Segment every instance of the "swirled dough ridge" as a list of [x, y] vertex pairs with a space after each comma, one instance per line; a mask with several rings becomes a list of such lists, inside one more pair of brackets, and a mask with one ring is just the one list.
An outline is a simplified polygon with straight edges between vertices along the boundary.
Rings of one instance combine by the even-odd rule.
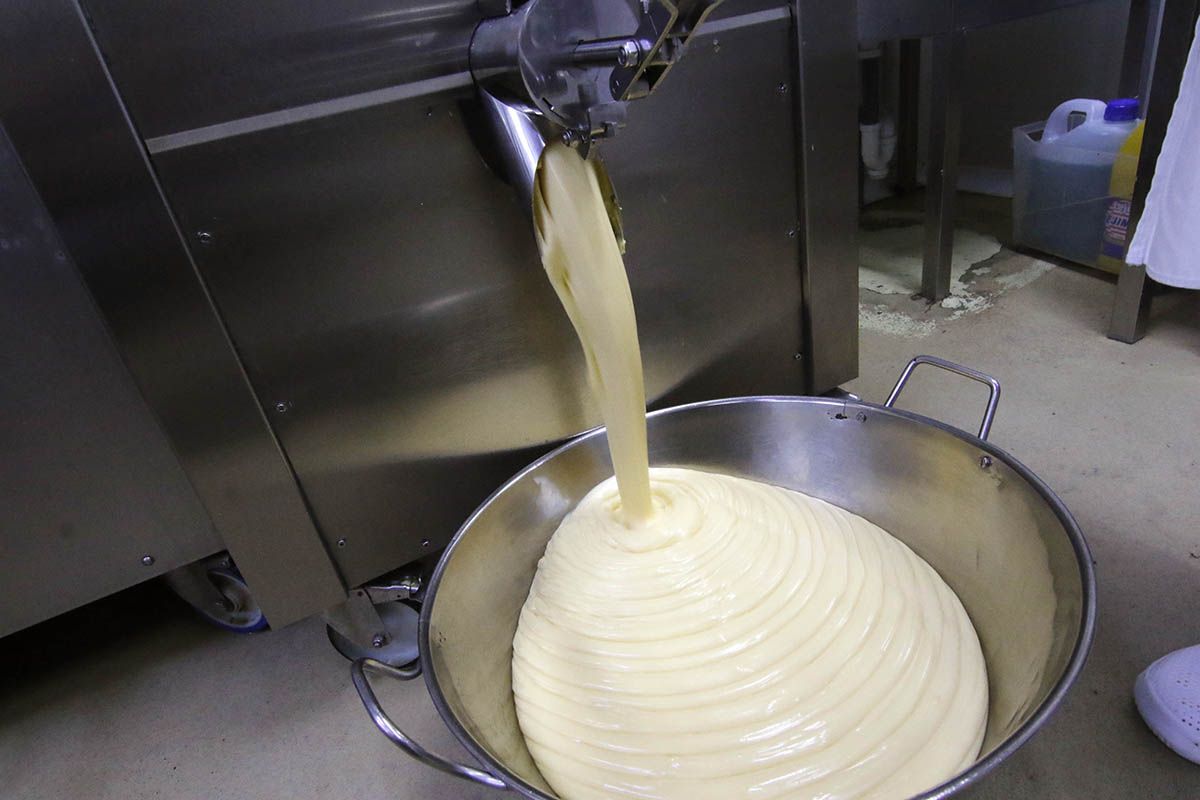
[[626, 524], [614, 479], [601, 483], [568, 515], [547, 546], [522, 612], [514, 642], [513, 687], [519, 721], [531, 753], [547, 781], [567, 800], [599, 798], [904, 798], [935, 785], [975, 761], [986, 724], [987, 679], [977, 635], [958, 598], [930, 566], [883, 529], [843, 509], [800, 493], [739, 478], [682, 469], [655, 468], [650, 470], [654, 515], [647, 523]]

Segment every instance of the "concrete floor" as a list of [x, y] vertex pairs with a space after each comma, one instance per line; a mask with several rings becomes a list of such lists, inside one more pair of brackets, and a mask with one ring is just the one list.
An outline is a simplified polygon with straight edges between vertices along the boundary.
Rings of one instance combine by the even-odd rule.
[[[956, 319], [938, 318], [933, 331], [922, 337], [864, 332], [860, 378], [849, 387], [869, 400], [881, 401], [904, 362], [916, 352], [933, 352], [998, 376], [1005, 388], [992, 438], [1041, 475], [1071, 507], [1093, 547], [1099, 579], [1099, 626], [1091, 661], [1064, 707], [1047, 728], [967, 798], [1200, 798], [1200, 769], [1169, 752], [1141, 725], [1130, 699], [1130, 686], [1141, 668], [1161, 653], [1200, 641], [1200, 293], [1178, 293], [1158, 300], [1148, 337], [1134, 347], [1109, 341], [1103, 335], [1114, 287], [1110, 278], [1058, 266], [1027, 285], [996, 295], [990, 308]], [[173, 798], [355, 798], [485, 798], [493, 795], [408, 761], [371, 728], [350, 685], [347, 664], [329, 647], [318, 619], [252, 637], [231, 636], [205, 626], [157, 584], [127, 592], [0, 641], [0, 796], [14, 800]], [[983, 397], [977, 386], [933, 373], [916, 375], [903, 405], [974, 430]], [[422, 684], [385, 685], [380, 695], [410, 733], [436, 751], [460, 755], [432, 708]]]

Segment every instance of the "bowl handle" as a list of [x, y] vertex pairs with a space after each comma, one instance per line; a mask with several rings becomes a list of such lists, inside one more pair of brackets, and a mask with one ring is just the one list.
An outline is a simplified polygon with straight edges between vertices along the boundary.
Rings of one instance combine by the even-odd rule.
[[390, 718], [380, 705], [367, 676], [367, 669], [400, 680], [410, 680], [419, 676], [421, 671], [419, 666], [403, 668], [394, 667], [371, 658], [362, 658], [352, 662], [351, 673], [353, 682], [363, 704], [374, 723], [385, 736], [411, 757], [448, 774], [497, 789], [508, 790], [507, 786], [499, 779], [481, 770], [453, 762], [429, 751], [406, 735]]
[[928, 364], [963, 376], [987, 385], [989, 389], [989, 397], [978, 434], [980, 440], [986, 441], [992, 425], [998, 404], [1001, 388], [997, 379], [979, 371], [934, 356], [918, 355], [911, 360], [901, 374], [884, 405], [887, 409], [894, 406], [914, 369], [920, 364]]

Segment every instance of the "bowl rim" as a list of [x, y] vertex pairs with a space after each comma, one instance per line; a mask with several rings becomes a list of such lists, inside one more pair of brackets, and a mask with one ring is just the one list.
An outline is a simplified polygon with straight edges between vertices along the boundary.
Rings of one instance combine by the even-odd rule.
[[[1029, 718], [985, 757], [973, 763], [969, 768], [908, 800], [943, 800], [978, 782], [1029, 741], [1057, 711], [1085, 666], [1094, 638], [1096, 618], [1096, 581], [1091, 551], [1075, 519], [1067, 507], [1039, 476], [1003, 449], [968, 432], [938, 420], [898, 408], [880, 405], [851, 397], [838, 398], [791, 395], [753, 395], [700, 401], [668, 407], [647, 413], [647, 419], [716, 406], [751, 404], [790, 404], [817, 405], [882, 413], [947, 433], [1001, 461], [1023, 478], [1051, 508], [1070, 540], [1080, 572], [1082, 602], [1080, 627], [1064, 672]], [[427, 689], [440, 718], [470, 755], [488, 772], [519, 793], [536, 800], [561, 800], [556, 795], [548, 794], [524, 780], [488, 754], [460, 722], [448, 704], [435, 673], [429, 646], [430, 619], [444, 571], [456, 547], [477, 519], [495, 500], [526, 476], [565, 451], [605, 434], [605, 426], [597, 426], [576, 436], [526, 465], [492, 492], [461, 525], [439, 559], [425, 591], [418, 624], [419, 659]]]

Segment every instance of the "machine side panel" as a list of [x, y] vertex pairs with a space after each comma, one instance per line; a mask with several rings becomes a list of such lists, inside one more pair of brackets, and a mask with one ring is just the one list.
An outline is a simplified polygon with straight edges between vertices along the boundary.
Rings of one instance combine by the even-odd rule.
[[20, 69], [0, 70], [0, 118], [108, 326], [131, 374], [174, 448], [196, 492], [273, 624], [281, 625], [337, 603], [345, 597], [343, 585], [313, 525], [302, 494], [248, 384], [235, 351], [197, 273], [148, 162], [140, 139], [131, 125], [77, 5], [65, 0], [44, 0], [35, 4], [0, 4], [0, 47]]
[[5, 132], [0, 130], [0, 509], [0, 637], [222, 549], [220, 540], [169, 446], [120, 359], [107, 330]]
[[[346, 581], [357, 584], [445, 544], [470, 511], [520, 465], [563, 438], [595, 424], [576, 338], [540, 267], [528, 216], [480, 155], [458, 92], [447, 92], [160, 152], [153, 159], [186, 231], [210, 233], [209, 245], [193, 249], [263, 404], [282, 442]], [[793, 74], [790, 13], [779, 4], [750, 25], [724, 24], [715, 35], [699, 37], [655, 94], [630, 106], [628, 128], [601, 146], [624, 210], [628, 263], [641, 330], [648, 394], [658, 404], [724, 395], [800, 391], [800, 290], [792, 99], [786, 88]]]
[[84, 0], [84, 5], [115, 78], [144, 137], [151, 138], [246, 117], [467, 71], [467, 48], [480, 15], [476, 0], [347, 0], [300, 3], [290, 0], [153, 0]]

